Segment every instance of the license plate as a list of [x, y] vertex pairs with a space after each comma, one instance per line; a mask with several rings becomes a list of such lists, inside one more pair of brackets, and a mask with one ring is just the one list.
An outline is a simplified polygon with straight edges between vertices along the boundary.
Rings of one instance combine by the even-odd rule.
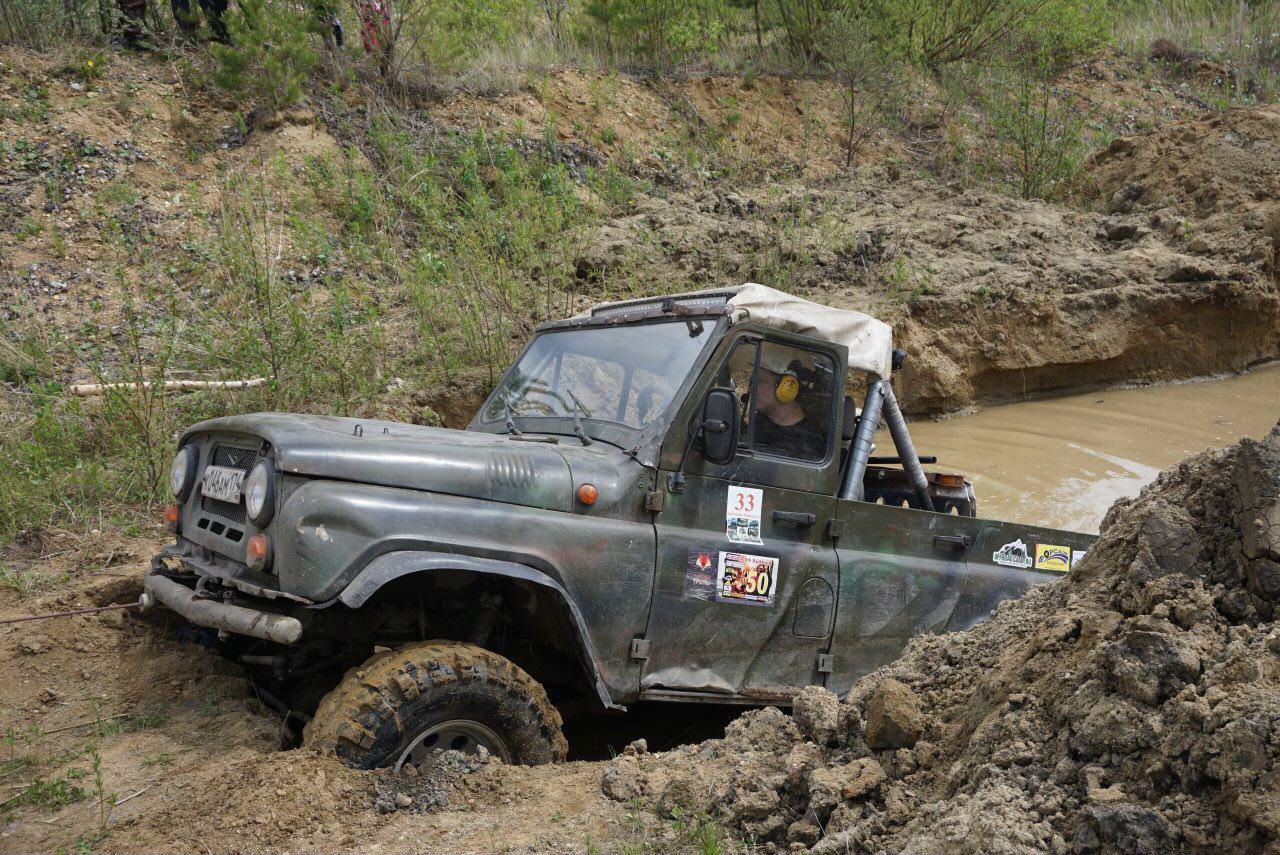
[[205, 468], [201, 491], [204, 496], [215, 499], [236, 504], [240, 503], [242, 483], [246, 474], [241, 469], [211, 465]]

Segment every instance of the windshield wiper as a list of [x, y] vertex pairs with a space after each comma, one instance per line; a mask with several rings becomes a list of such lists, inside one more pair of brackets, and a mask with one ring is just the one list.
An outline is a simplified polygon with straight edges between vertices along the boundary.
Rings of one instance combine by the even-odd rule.
[[578, 410], [581, 410], [584, 416], [591, 418], [591, 412], [585, 407], [572, 390], [566, 387], [565, 391], [573, 401], [575, 406], [571, 410], [570, 414], [573, 422], [573, 429], [575, 434], [580, 440], [584, 446], [589, 446], [592, 442], [587, 435], [578, 416]]
[[523, 433], [518, 427], [515, 422], [515, 413], [508, 397], [500, 393], [499, 396], [504, 406], [505, 420], [505, 425], [509, 434], [518, 438], [523, 437]]

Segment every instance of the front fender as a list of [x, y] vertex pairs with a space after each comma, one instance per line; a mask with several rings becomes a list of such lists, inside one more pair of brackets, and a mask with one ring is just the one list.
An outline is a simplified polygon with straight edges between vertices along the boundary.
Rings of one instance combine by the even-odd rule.
[[594, 650], [582, 615], [576, 605], [560, 583], [544, 572], [519, 563], [458, 554], [410, 550], [384, 553], [366, 565], [338, 595], [337, 600], [350, 608], [359, 608], [387, 583], [404, 576], [440, 570], [462, 570], [522, 580], [554, 591], [567, 608], [572, 617], [580, 655], [602, 703], [606, 709], [621, 710], [626, 708], [614, 703], [600, 674]]

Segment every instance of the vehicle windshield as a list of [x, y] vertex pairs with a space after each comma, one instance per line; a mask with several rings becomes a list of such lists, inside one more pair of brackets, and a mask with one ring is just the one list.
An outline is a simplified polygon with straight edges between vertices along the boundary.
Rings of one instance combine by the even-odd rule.
[[683, 320], [630, 326], [555, 331], [540, 334], [495, 391], [482, 415], [484, 422], [504, 422], [509, 412], [517, 418], [558, 417], [610, 422], [638, 429], [662, 417], [711, 336], [710, 322]]

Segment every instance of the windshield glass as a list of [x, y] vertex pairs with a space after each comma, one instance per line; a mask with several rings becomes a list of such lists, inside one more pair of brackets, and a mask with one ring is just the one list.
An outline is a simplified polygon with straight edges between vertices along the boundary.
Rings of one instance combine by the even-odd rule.
[[484, 422], [504, 421], [507, 416], [504, 400], [515, 417], [559, 417], [612, 422], [636, 429], [655, 421], [666, 411], [703, 347], [711, 339], [711, 322], [684, 320], [631, 326], [556, 331], [541, 334], [503, 380], [483, 412]]

